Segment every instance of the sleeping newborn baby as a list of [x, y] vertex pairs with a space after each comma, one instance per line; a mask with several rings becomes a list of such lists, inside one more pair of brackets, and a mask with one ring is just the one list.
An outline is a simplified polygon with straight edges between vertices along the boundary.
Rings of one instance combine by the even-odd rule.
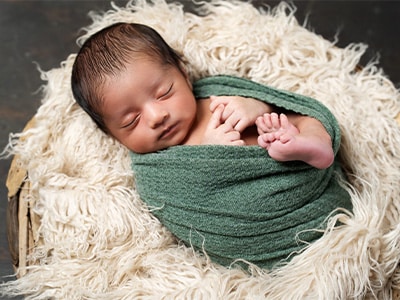
[[320, 229], [326, 217], [337, 207], [351, 208], [350, 197], [333, 176], [334, 171], [340, 172], [340, 167], [334, 159], [340, 145], [340, 131], [336, 120], [326, 107], [314, 99], [275, 89], [241, 78], [220, 75], [201, 79], [192, 84], [187, 76], [182, 59], [152, 28], [139, 24], [118, 23], [99, 31], [87, 40], [76, 57], [72, 74], [72, 88], [75, 99], [103, 131], [116, 139], [132, 151], [132, 167], [135, 175], [137, 191], [156, 217], [179, 239], [188, 245], [204, 251], [216, 262], [227, 265], [241, 259], [268, 268], [301, 248], [295, 238], [310, 242], [320, 237], [320, 233], [309, 229]]

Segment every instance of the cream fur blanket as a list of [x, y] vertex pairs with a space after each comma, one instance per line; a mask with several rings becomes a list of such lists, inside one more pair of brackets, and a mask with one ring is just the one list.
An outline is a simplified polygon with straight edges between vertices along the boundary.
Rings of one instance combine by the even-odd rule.
[[[181, 6], [159, 0], [150, 5], [144, 1], [128, 4], [126, 8], [116, 7], [104, 14], [93, 15], [93, 21], [80, 41], [105, 26], [118, 21], [146, 23], [158, 30], [173, 47], [182, 52], [189, 62], [189, 72], [193, 79], [208, 75], [227, 74], [242, 76], [282, 89], [286, 89], [318, 99], [331, 109], [339, 121], [343, 136], [341, 154], [350, 178], [350, 190], [354, 207], [353, 214], [341, 213], [330, 221], [330, 226], [322, 238], [294, 257], [289, 264], [274, 270], [260, 270], [254, 267], [252, 275], [237, 269], [228, 269], [213, 264], [204, 256], [178, 243], [147, 210], [136, 194], [127, 150], [97, 129], [90, 119], [74, 102], [70, 89], [70, 71], [75, 55], [69, 56], [59, 68], [41, 73], [45, 81], [43, 102], [35, 116], [36, 124], [28, 132], [12, 136], [8, 152], [20, 155], [20, 162], [28, 171], [31, 184], [29, 204], [42, 221], [37, 235], [42, 244], [36, 246], [30, 257], [31, 264], [26, 275], [1, 287], [6, 294], [27, 293], [29, 299], [254, 299], [358, 299], [367, 298], [390, 299], [400, 287], [400, 215], [399, 177], [400, 171], [400, 130], [394, 119], [400, 111], [399, 93], [373, 62], [359, 71], [354, 71], [367, 46], [354, 43], [343, 49], [300, 26], [294, 17], [294, 8], [284, 3], [271, 10], [261, 11], [244, 2], [216, 1], [201, 8], [201, 16], [184, 12]], [[332, 230], [337, 220], [344, 224]], [[24, 142], [18, 139], [26, 135]]]

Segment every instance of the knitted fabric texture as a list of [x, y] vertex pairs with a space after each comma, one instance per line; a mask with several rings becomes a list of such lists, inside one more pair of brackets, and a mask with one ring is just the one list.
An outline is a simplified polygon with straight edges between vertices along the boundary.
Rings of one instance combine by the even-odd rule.
[[[137, 190], [157, 218], [176, 236], [186, 244], [205, 251], [211, 259], [224, 265], [229, 265], [238, 260], [245, 260], [263, 267], [271, 268], [278, 262], [287, 258], [295, 251], [299, 251], [304, 245], [301, 241], [311, 242], [320, 237], [320, 232], [312, 229], [320, 228], [330, 213], [338, 207], [351, 208], [349, 195], [338, 183], [335, 174], [340, 173], [340, 165], [336, 162], [329, 168], [321, 170], [312, 167], [302, 162], [277, 162], [269, 156], [265, 149], [257, 146], [233, 146], [207, 145], [205, 146], [176, 146], [160, 152], [141, 155], [132, 153], [132, 166], [135, 173]], [[340, 132], [335, 118], [323, 105], [311, 98], [275, 89], [247, 80], [229, 76], [216, 76], [197, 81], [194, 85], [194, 93], [197, 98], [204, 98], [213, 95], [237, 95], [254, 98], [319, 119], [326, 127], [332, 138], [336, 153], [340, 142]]]

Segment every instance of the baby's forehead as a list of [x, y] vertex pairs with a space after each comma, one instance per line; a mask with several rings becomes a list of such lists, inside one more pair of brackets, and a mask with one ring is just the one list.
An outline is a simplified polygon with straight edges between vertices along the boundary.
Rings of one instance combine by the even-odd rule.
[[[102, 98], [103, 102], [110, 96], [114, 96], [122, 91], [119, 87], [125, 88], [130, 85], [139, 88], [144, 89], [147, 87], [155, 86], [161, 82], [161, 80], [170, 76], [170, 71], [173, 69], [178, 69], [175, 66], [167, 65], [151, 58], [143, 57], [139, 59], [135, 58], [128, 61], [123, 66], [105, 74], [98, 82], [96, 87], [99, 98]], [[143, 83], [137, 87], [138, 82]]]

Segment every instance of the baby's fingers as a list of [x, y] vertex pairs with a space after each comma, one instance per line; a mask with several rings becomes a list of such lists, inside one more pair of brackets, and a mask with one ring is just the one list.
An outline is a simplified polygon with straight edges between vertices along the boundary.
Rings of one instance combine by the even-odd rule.
[[247, 144], [243, 141], [245, 140], [235, 140], [237, 141], [233, 141], [231, 145], [236, 146], [244, 146]]
[[217, 128], [222, 124], [221, 122], [222, 114], [224, 110], [224, 106], [222, 105], [218, 105], [215, 109], [212, 115], [208, 124], [208, 128], [212, 129], [216, 129]]
[[210, 97], [210, 104], [209, 108], [211, 112], [214, 112], [216, 108], [220, 105], [221, 105], [225, 106], [228, 102], [226, 98], [227, 97], [211, 96]]
[[233, 130], [226, 133], [226, 137], [229, 142], [229, 145], [236, 145], [240, 146], [245, 145], [245, 144], [244, 140], [241, 139], [241, 135], [240, 132]]

